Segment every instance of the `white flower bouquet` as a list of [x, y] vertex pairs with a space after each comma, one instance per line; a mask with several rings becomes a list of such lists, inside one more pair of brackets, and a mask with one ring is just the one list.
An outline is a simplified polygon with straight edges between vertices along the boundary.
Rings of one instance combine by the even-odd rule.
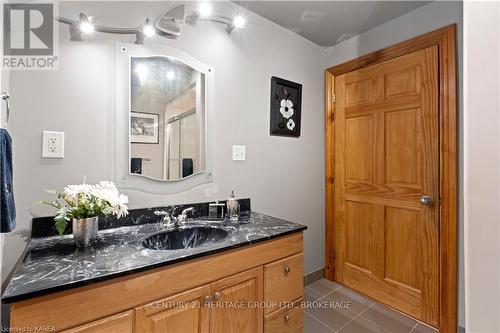
[[72, 219], [82, 219], [103, 216], [114, 215], [118, 218], [125, 217], [128, 213], [128, 198], [125, 194], [120, 194], [114, 182], [102, 181], [97, 184], [91, 185], [92, 184], [67, 185], [62, 192], [48, 190], [47, 192], [52, 193], [57, 195], [57, 199], [52, 201], [48, 200], [41, 201], [40, 203], [49, 205], [57, 209], [57, 213], [54, 219], [56, 228], [60, 235], [63, 235], [65, 229], [68, 222]]

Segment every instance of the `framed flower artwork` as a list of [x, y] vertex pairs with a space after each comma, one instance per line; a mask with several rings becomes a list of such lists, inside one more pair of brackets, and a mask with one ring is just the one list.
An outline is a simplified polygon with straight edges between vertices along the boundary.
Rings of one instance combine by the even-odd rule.
[[273, 76], [271, 79], [271, 101], [270, 124], [270, 135], [282, 136], [297, 137], [300, 137], [301, 118], [301, 103], [302, 85], [297, 83]]

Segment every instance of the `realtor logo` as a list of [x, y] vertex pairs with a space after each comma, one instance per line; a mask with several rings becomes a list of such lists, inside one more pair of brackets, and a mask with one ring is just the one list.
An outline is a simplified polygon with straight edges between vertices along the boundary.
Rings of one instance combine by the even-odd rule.
[[33, 2], [29, 3], [3, 3], [3, 40], [2, 65], [3, 69], [28, 69], [32, 70], [37, 69], [56, 69], [57, 57], [55, 53], [55, 36], [54, 21], [55, 3], [48, 3]]

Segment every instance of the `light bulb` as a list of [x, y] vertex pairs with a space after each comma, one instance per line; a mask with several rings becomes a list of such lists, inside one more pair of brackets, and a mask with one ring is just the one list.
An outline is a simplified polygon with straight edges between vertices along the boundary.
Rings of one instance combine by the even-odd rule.
[[86, 34], [91, 33], [94, 31], [94, 27], [91, 23], [87, 22], [84, 22], [80, 23], [80, 30], [84, 33]]
[[241, 15], [237, 15], [233, 20], [233, 24], [235, 27], [240, 29], [245, 27], [246, 23], [246, 19], [242, 16]]
[[142, 31], [145, 36], [150, 37], [154, 36], [156, 33], [154, 26], [152, 25], [150, 20], [148, 19], [146, 19], [145, 23], [143, 26]]
[[150, 37], [154, 36], [156, 32], [155, 31], [154, 27], [150, 25], [145, 25], [143, 28], [143, 32], [145, 36]]
[[91, 17], [87, 17], [85, 14], [81, 13], [80, 13], [79, 17], [80, 21], [79, 25], [80, 31], [81, 31], [86, 34], [91, 33], [94, 31], [94, 25], [90, 22], [92, 22], [92, 18]]
[[212, 6], [208, 3], [201, 3], [199, 7], [199, 13], [201, 17], [209, 17], [212, 12]]

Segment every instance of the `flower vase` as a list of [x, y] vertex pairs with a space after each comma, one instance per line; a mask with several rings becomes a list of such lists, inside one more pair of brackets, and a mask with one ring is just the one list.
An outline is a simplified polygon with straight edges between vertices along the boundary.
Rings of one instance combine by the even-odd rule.
[[98, 217], [96, 217], [77, 219], [72, 219], [73, 236], [75, 243], [78, 248], [86, 248], [96, 241], [98, 230]]

